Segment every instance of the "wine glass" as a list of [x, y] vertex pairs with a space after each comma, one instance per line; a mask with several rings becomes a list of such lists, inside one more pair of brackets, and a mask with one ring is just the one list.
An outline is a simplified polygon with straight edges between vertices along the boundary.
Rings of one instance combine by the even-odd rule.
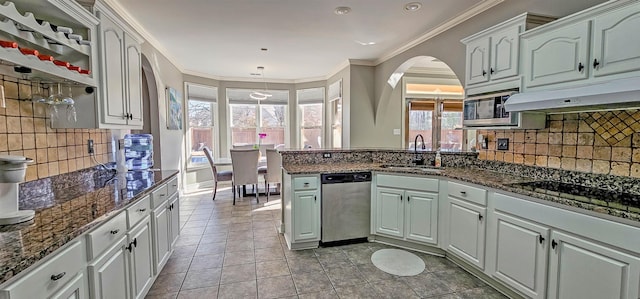
[[35, 82], [35, 91], [33, 91], [33, 85], [32, 88], [32, 94], [31, 98], [32, 102], [41, 103], [45, 102], [47, 99], [43, 93], [42, 94], [41, 81], [40, 82], [39, 80]]

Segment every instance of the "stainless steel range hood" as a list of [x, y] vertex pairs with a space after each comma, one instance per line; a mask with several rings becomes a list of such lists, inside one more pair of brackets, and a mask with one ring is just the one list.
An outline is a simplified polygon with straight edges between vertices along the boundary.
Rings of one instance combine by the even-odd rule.
[[640, 108], [640, 77], [629, 78], [611, 81], [579, 87], [557, 90], [552, 90], [520, 93], [512, 96], [506, 101], [504, 106], [506, 111], [510, 112], [529, 111], [536, 111], [552, 113], [594, 111], [627, 109], [634, 108]]

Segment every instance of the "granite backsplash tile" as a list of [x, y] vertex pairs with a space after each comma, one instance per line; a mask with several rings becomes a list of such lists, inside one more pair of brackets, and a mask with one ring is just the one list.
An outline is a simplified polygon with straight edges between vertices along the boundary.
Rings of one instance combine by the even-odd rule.
[[[8, 76], [0, 76], [1, 82], [5, 89], [6, 108], [0, 108], [0, 154], [25, 156], [34, 159], [34, 163], [28, 166], [25, 181], [31, 181], [92, 167], [98, 164], [87, 152], [86, 145], [88, 139], [94, 139], [95, 159], [102, 164], [112, 161], [112, 134], [110, 129], [52, 129], [49, 124], [50, 120], [48, 105], [31, 101], [32, 93], [39, 90], [44, 96], [48, 96], [51, 88], [46, 84], [41, 84]], [[60, 108], [58, 117], [66, 117], [66, 109]], [[78, 113], [88, 113], [85, 111], [78, 111]], [[62, 87], [63, 94], [66, 88]]]

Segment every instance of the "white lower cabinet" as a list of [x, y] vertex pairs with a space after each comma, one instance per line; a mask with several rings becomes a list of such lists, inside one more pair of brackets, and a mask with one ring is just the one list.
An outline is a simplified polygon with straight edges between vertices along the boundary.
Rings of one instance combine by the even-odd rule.
[[162, 204], [152, 212], [152, 220], [154, 235], [153, 234], [154, 250], [154, 270], [156, 274], [158, 274], [169, 257], [171, 246], [170, 248], [169, 221], [169, 216], [168, 218], [169, 211], [165, 204]]
[[471, 264], [481, 269], [484, 269], [485, 247], [487, 190], [460, 183], [454, 182], [447, 182], [447, 200], [446, 215], [448, 232], [446, 250], [465, 260]]
[[438, 180], [434, 179], [395, 175], [378, 174], [376, 178], [376, 188], [372, 214], [374, 225], [375, 234], [433, 245], [437, 244], [438, 210]]
[[153, 249], [154, 273], [158, 274], [170, 256], [171, 250], [178, 238], [180, 226], [179, 213], [179, 198], [177, 193], [168, 200], [158, 203], [156, 207], [152, 212], [152, 220], [153, 234], [152, 238], [153, 242]]
[[317, 195], [317, 191], [296, 191], [294, 194], [292, 203], [295, 216], [293, 219], [293, 241], [295, 242], [311, 240], [320, 240], [320, 203]]
[[485, 223], [486, 208], [461, 200], [449, 196], [449, 213], [448, 217], [449, 221], [448, 225], [449, 229], [449, 239], [448, 250], [454, 253], [468, 262], [482, 269], [484, 268], [485, 231], [486, 227]]
[[549, 273], [549, 289], [547, 299], [576, 298], [610, 298], [633, 299], [639, 298], [640, 264], [640, 258], [622, 252], [613, 248], [561, 232], [553, 231], [551, 235], [551, 249]]
[[495, 233], [494, 243], [487, 246], [492, 248], [494, 263], [487, 266], [492, 276], [531, 298], [545, 298], [547, 265], [549, 237], [549, 228], [524, 219], [495, 211], [488, 231]]
[[5, 299], [40, 298], [89, 298], [88, 293], [89, 284], [85, 274], [87, 254], [86, 245], [83, 238], [82, 240], [73, 241], [68, 245], [58, 250], [48, 258], [44, 263], [30, 271], [15, 281], [5, 286], [0, 289], [0, 298]]
[[122, 236], [119, 240], [102, 255], [89, 264], [88, 268], [91, 285], [91, 298], [118, 299], [122, 299], [130, 298], [129, 285], [128, 261], [127, 252], [128, 240], [126, 236]]
[[129, 264], [131, 267], [131, 284], [132, 298], [143, 298], [152, 285], [154, 276], [154, 269], [152, 245], [151, 226], [150, 218], [148, 216], [138, 226], [132, 229], [128, 235], [129, 244], [127, 248], [129, 255]]
[[88, 291], [88, 285], [87, 281], [86, 272], [82, 271], [77, 274], [73, 279], [64, 286], [55, 294], [51, 296], [51, 299], [80, 299], [89, 298]]
[[321, 210], [320, 179], [319, 175], [290, 175], [284, 171], [283, 176], [283, 189], [282, 193], [284, 229], [283, 229], [285, 240], [289, 249], [293, 250], [302, 249], [317, 248], [321, 237]]

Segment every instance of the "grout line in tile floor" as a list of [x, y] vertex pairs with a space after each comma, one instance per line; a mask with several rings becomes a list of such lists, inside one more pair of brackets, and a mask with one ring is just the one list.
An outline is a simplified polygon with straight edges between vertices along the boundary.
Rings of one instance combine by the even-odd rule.
[[414, 251], [426, 264], [426, 270], [417, 276], [403, 277], [388, 274], [374, 267], [370, 259], [371, 254], [379, 249], [393, 247], [378, 243], [365, 243], [297, 251], [289, 251], [282, 235], [278, 234], [276, 228], [280, 220], [280, 195], [271, 195], [268, 203], [263, 195], [258, 205], [253, 197], [240, 198], [233, 207], [231, 188], [219, 188], [215, 202], [211, 200], [211, 192], [182, 196], [180, 200], [181, 234], [172, 255], [147, 295], [148, 299], [167, 298], [176, 299], [198, 298], [403, 298], [438, 298], [445, 299], [468, 298], [507, 298], [446, 259]]

